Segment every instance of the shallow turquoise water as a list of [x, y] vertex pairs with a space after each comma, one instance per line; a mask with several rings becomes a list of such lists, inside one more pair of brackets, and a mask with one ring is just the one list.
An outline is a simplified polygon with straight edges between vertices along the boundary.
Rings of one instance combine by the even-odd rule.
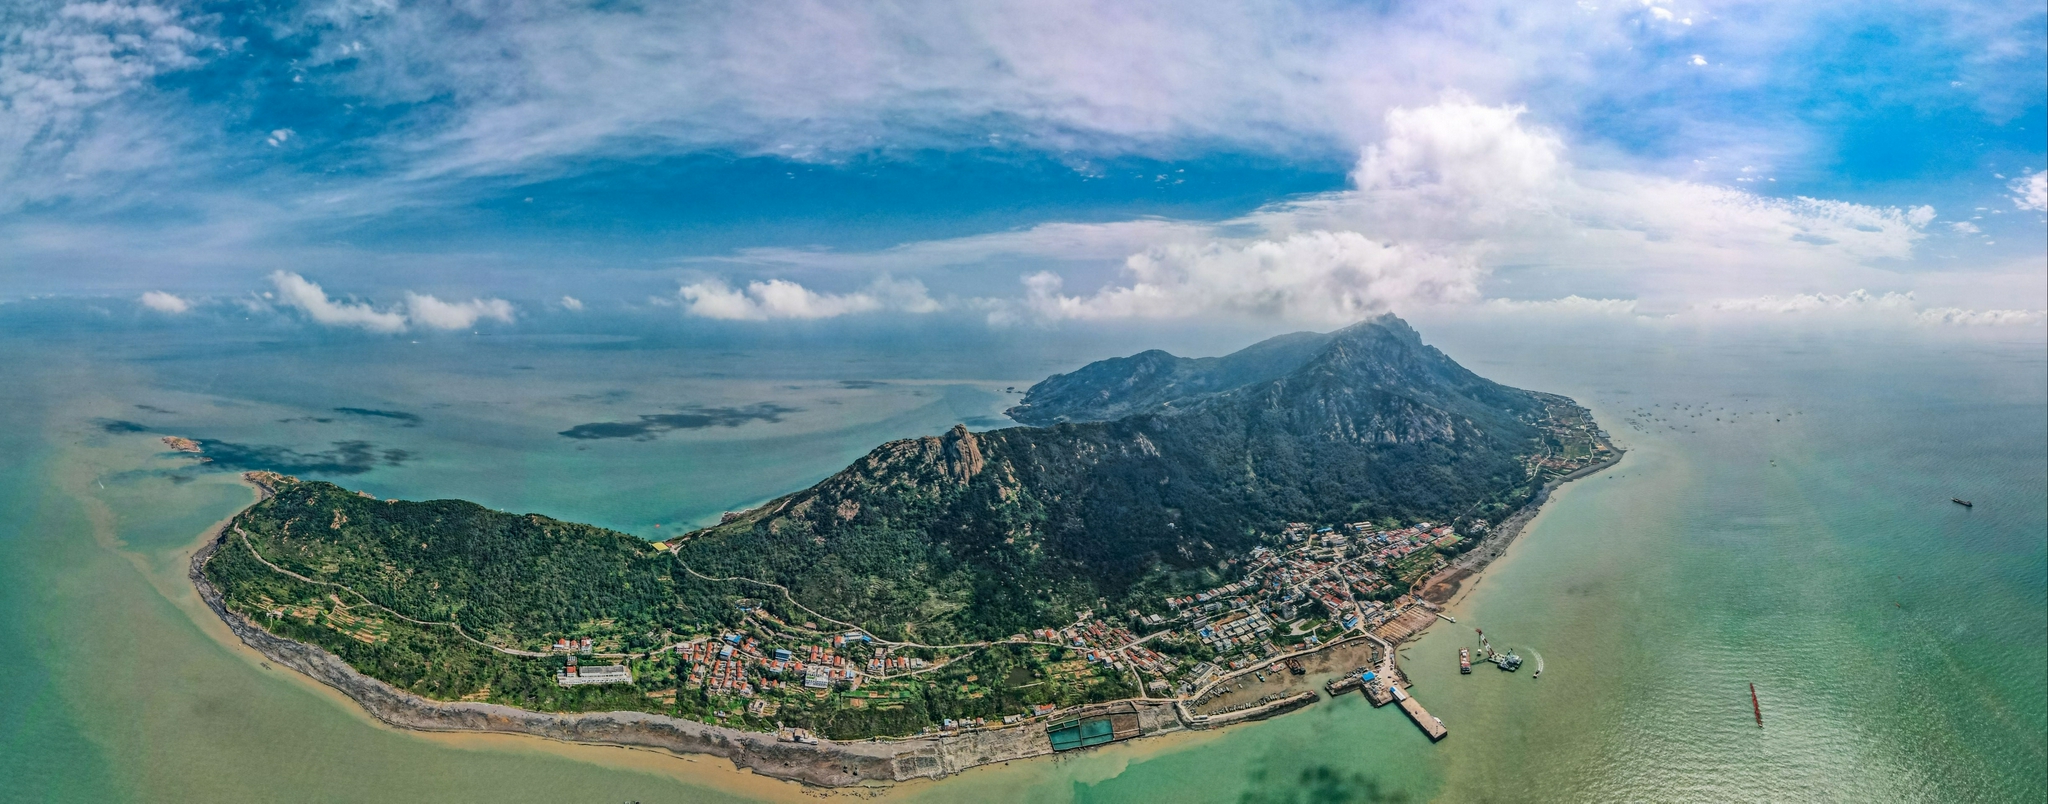
[[[1482, 375], [1580, 398], [1633, 451], [1621, 467], [1574, 485], [1453, 608], [1459, 626], [1441, 625], [1406, 648], [1418, 695], [1452, 730], [1433, 746], [1398, 712], [1347, 699], [1261, 724], [989, 769], [897, 792], [920, 800], [1151, 801], [1429, 800], [2041, 800], [2048, 761], [2048, 352], [2037, 335], [2008, 342], [1944, 332], [1846, 336], [1628, 329], [1619, 332], [1516, 331], [1450, 324], [1422, 327], [1426, 336]], [[210, 635], [180, 579], [179, 555], [198, 531], [248, 500], [226, 474], [197, 472], [142, 433], [107, 432], [103, 420], [120, 419], [197, 437], [313, 452], [345, 439], [408, 452], [401, 462], [334, 479], [385, 496], [458, 496], [656, 535], [815, 480], [886, 438], [937, 432], [957, 421], [993, 422], [1011, 386], [1128, 347], [1123, 342], [1075, 351], [1076, 340], [996, 352], [901, 339], [887, 351], [843, 339], [717, 346], [578, 337], [478, 343], [249, 339], [229, 331], [21, 333], [0, 342], [0, 369], [33, 380], [0, 387], [0, 642], [0, 694], [25, 703], [0, 720], [0, 798], [29, 801], [180, 800], [693, 801], [794, 793], [680, 760], [549, 749], [532, 741], [454, 742], [395, 733]], [[555, 435], [573, 425], [697, 407], [738, 407], [766, 402], [794, 409], [777, 420], [588, 443]], [[1544, 659], [1544, 677], [1453, 669], [1469, 625]], [[334, 407], [406, 411], [419, 422], [333, 414]], [[1667, 419], [1636, 430], [1623, 421], [1640, 408]], [[1762, 696], [1766, 727], [1750, 719], [1748, 683]]]

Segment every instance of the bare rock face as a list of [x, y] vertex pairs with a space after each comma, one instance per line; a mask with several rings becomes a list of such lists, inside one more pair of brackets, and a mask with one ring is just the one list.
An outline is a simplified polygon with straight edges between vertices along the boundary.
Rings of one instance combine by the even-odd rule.
[[962, 485], [966, 484], [985, 467], [985, 460], [976, 437], [962, 425], [956, 425], [942, 439], [943, 469], [946, 475]]

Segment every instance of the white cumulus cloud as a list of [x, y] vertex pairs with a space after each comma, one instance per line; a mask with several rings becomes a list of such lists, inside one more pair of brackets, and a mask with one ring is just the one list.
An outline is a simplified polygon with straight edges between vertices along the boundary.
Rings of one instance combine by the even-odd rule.
[[272, 273], [270, 278], [282, 302], [303, 312], [309, 318], [322, 325], [359, 328], [374, 332], [396, 333], [406, 330], [406, 317], [399, 311], [379, 310], [366, 303], [338, 302], [329, 298], [320, 286], [297, 274], [279, 270]]
[[446, 302], [431, 295], [406, 293], [407, 318], [411, 323], [438, 329], [463, 329], [473, 326], [479, 319], [489, 319], [511, 324], [514, 319], [514, 307], [503, 299], [473, 299], [463, 302]]
[[493, 298], [480, 298], [459, 302], [444, 301], [431, 295], [408, 292], [402, 305], [380, 309], [366, 302], [338, 301], [329, 297], [319, 285], [295, 273], [278, 270], [268, 277], [276, 288], [276, 298], [287, 306], [297, 309], [314, 322], [328, 326], [363, 329], [370, 332], [389, 333], [403, 332], [414, 325], [437, 329], [459, 329], [473, 326], [478, 320], [489, 319], [509, 323], [515, 319], [516, 310], [510, 302]]
[[1562, 140], [1547, 130], [1523, 126], [1519, 119], [1527, 110], [1520, 106], [1486, 106], [1455, 95], [1442, 103], [1417, 109], [1397, 108], [1386, 114], [1387, 136], [1381, 143], [1366, 147], [1350, 178], [1359, 192], [1428, 188], [1443, 193], [1470, 196], [1527, 193], [1554, 182], [1561, 163]]
[[1180, 318], [1218, 314], [1336, 323], [1354, 321], [1407, 303], [1451, 303], [1475, 300], [1480, 272], [1472, 260], [1376, 241], [1355, 232], [1311, 231], [1275, 240], [1164, 246], [1131, 256], [1123, 264], [1127, 280], [1084, 295], [1062, 294], [1063, 279], [1047, 271], [1027, 276], [1027, 308], [1040, 316], [1053, 319]]
[[565, 309], [574, 312], [579, 312], [584, 309], [584, 303], [580, 300], [572, 296], [565, 295], [559, 301], [560, 306]]
[[939, 310], [941, 305], [930, 297], [924, 285], [916, 280], [896, 280], [883, 276], [859, 291], [840, 294], [816, 292], [794, 281], [780, 279], [750, 281], [744, 288], [735, 288], [718, 279], [707, 279], [684, 285], [678, 290], [687, 313], [702, 317], [727, 320], [811, 319], [832, 318], [852, 314], [891, 311], [922, 314]]
[[1133, 236], [1158, 239], [1123, 252], [1119, 274], [1094, 277], [1101, 289], [1079, 294], [1068, 289], [1088, 281], [1086, 268], [1028, 276], [1022, 309], [1044, 318], [1148, 318], [1215, 313], [1324, 322], [1387, 309], [1474, 302], [1505, 289], [1493, 284], [1512, 279], [1516, 297], [1583, 298], [1583, 287], [1626, 295], [1662, 310], [1681, 309], [1705, 299], [1750, 297], [1789, 287], [1878, 281], [1876, 263], [1910, 258], [1937, 213], [1930, 207], [1878, 207], [1828, 199], [1771, 197], [1729, 187], [1627, 171], [1586, 169], [1571, 163], [1563, 137], [1526, 119], [1523, 107], [1486, 105], [1454, 94], [1431, 106], [1388, 112], [1384, 139], [1362, 150], [1349, 189], [1270, 206], [1237, 219], [1206, 225], [1097, 225], [1101, 239], [1043, 230], [890, 250], [886, 257], [941, 253], [958, 260], [977, 248], [1005, 257], [1038, 249], [1047, 260], [1073, 260], [1077, 242], [1099, 250]]
[[141, 295], [139, 302], [149, 309], [168, 314], [180, 314], [188, 311], [191, 306], [189, 301], [173, 294], [160, 291], [148, 291]]
[[2015, 206], [2022, 210], [2041, 211], [2048, 211], [2048, 171], [2037, 171], [2031, 174], [2012, 181], [2010, 185]]

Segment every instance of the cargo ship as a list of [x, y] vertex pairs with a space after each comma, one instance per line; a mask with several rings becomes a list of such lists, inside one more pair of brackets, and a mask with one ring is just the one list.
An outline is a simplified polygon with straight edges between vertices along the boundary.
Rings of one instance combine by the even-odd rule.
[[1465, 674], [1470, 674], [1471, 670], [1470, 655], [1469, 649], [1465, 648], [1461, 648], [1459, 654], [1460, 673]]
[[1969, 501], [1958, 498], [1952, 498], [1953, 503], [1966, 507], [1973, 507], [1973, 503]]

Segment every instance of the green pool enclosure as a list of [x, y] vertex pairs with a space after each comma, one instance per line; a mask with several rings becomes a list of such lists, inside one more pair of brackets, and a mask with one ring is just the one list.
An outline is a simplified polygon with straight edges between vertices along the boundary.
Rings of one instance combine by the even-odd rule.
[[1108, 716], [1081, 719], [1072, 719], [1049, 725], [1047, 731], [1054, 751], [1063, 751], [1106, 744], [1116, 739], [1114, 726]]

